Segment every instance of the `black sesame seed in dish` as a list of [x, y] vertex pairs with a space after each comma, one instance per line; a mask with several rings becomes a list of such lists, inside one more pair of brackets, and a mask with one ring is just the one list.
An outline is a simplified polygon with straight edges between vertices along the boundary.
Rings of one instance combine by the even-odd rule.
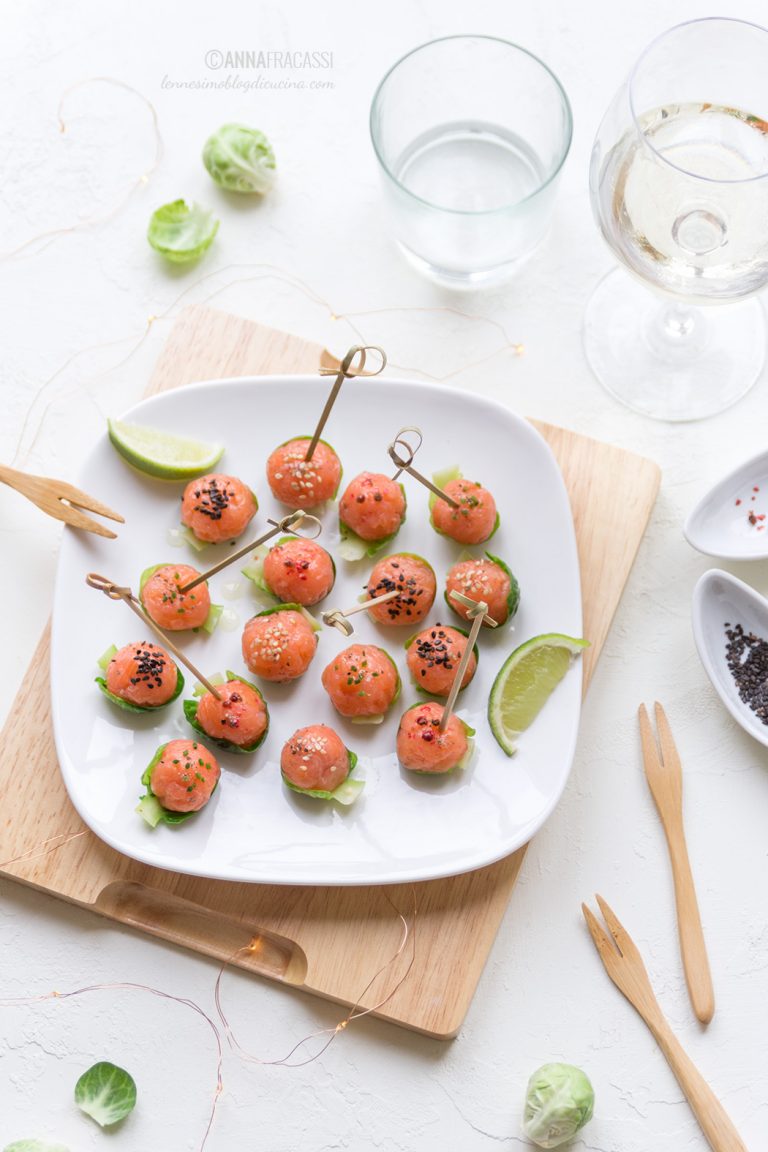
[[741, 624], [732, 624], [727, 621], [724, 625], [726, 641], [726, 663], [735, 683], [740, 698], [755, 714], [763, 724], [768, 725], [768, 640], [758, 636], [753, 632], [746, 632]]

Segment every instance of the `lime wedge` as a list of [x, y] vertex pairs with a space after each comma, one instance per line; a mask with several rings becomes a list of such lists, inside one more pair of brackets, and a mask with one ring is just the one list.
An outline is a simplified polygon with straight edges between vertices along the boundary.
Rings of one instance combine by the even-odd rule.
[[507, 755], [512, 756], [516, 750], [515, 742], [518, 735], [530, 726], [554, 689], [564, 676], [577, 654], [590, 645], [588, 641], [552, 633], [536, 636], [515, 649], [507, 659], [496, 677], [490, 695], [488, 713], [489, 721], [494, 737]]
[[163, 479], [181, 481], [190, 479], [210, 471], [220, 459], [224, 451], [223, 445], [198, 441], [170, 434], [150, 427], [108, 419], [108, 432], [111, 443], [126, 461], [143, 473]]

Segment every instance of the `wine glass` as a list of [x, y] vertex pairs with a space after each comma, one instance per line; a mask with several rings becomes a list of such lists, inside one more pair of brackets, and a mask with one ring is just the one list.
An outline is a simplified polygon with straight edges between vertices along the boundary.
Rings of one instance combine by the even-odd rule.
[[[743, 396], [759, 376], [766, 353], [765, 315], [758, 299], [745, 300], [768, 282], [768, 30], [746, 21], [709, 17], [681, 24], [663, 33], [646, 48], [602, 120], [593, 148], [590, 173], [591, 202], [601, 234], [632, 277], [617, 268], [598, 285], [587, 306], [584, 333], [586, 353], [593, 371], [609, 392], [634, 410], [665, 421], [694, 420], [719, 412]], [[650, 296], [647, 286], [663, 295]]]

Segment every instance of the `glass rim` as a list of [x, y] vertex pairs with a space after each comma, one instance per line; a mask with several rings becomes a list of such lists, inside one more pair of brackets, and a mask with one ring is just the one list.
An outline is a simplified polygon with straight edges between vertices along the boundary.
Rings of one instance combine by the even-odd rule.
[[740, 179], [728, 179], [706, 176], [674, 163], [665, 156], [653, 145], [641, 127], [636, 110], [634, 95], [634, 89], [638, 71], [650, 53], [654, 49], [671, 34], [694, 25], [718, 23], [743, 26], [768, 35], [768, 28], [754, 22], [734, 17], [708, 16], [685, 21], [666, 29], [653, 39], [643, 50], [630, 71], [627, 83], [630, 112], [635, 129], [645, 145], [658, 159], [669, 167], [690, 178], [710, 184], [732, 185], [741, 185], [756, 182], [768, 178], [768, 165], [764, 172]]
[[[503, 38], [484, 34], [460, 33], [430, 40], [411, 49], [392, 64], [379, 82], [372, 98], [369, 116], [369, 130], [375, 155], [382, 170], [392, 182], [412, 199], [434, 210], [469, 217], [488, 216], [518, 208], [537, 196], [553, 182], [561, 170], [570, 150], [573, 137], [573, 116], [570, 101], [560, 80], [551, 68], [535, 54], [522, 46]], [[561, 155], [546, 178], [539, 183], [536, 188], [520, 199], [497, 207], [485, 209], [461, 209], [437, 204], [415, 193], [397, 178], [385, 160], [379, 148], [374, 127], [374, 115], [384, 86], [396, 70], [413, 55], [435, 45], [456, 40], [472, 40], [485, 41], [503, 45], [527, 56], [542, 68], [552, 79], [561, 99], [562, 107], [565, 113], [565, 131]]]

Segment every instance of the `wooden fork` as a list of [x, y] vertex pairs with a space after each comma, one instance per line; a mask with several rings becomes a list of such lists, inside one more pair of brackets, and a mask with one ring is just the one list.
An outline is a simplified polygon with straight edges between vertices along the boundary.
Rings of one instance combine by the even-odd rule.
[[605, 901], [597, 894], [596, 899], [610, 932], [609, 937], [587, 904], [581, 904], [584, 917], [607, 974], [644, 1021], [659, 1045], [688, 1100], [702, 1130], [714, 1152], [747, 1152], [746, 1147], [722, 1106], [673, 1033], [655, 997], [640, 953], [629, 935]]
[[642, 704], [638, 712], [645, 774], [661, 819], [667, 841], [673, 874], [680, 946], [689, 997], [697, 1018], [706, 1025], [710, 1022], [715, 1010], [713, 986], [694, 883], [688, 855], [683, 822], [681, 764], [664, 708], [656, 701], [655, 714], [660, 750], [657, 745], [646, 708]]
[[24, 473], [0, 464], [0, 480], [26, 497], [47, 514], [76, 528], [91, 532], [107, 538], [115, 538], [117, 534], [84, 514], [80, 509], [85, 509], [120, 523], [124, 523], [124, 518], [99, 501], [66, 482]]

